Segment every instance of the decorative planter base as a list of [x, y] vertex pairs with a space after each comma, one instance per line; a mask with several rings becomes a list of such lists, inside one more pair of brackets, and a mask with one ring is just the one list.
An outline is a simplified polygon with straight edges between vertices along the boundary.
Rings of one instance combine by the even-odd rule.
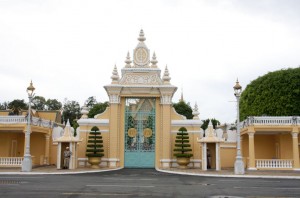
[[100, 165], [101, 159], [101, 157], [88, 157], [88, 163], [91, 164], [91, 168], [98, 169], [100, 168], [99, 163]]
[[190, 158], [178, 157], [177, 159], [177, 163], [179, 166], [179, 168], [186, 169], [188, 164], [190, 163]]

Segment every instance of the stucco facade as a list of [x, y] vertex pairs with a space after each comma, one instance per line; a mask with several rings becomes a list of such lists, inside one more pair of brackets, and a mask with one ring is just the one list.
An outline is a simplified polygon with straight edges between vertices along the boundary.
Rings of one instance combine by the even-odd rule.
[[[210, 127], [205, 131], [200, 128], [202, 124], [197, 104], [193, 108], [193, 119], [187, 119], [176, 112], [172, 106], [172, 98], [177, 89], [171, 82], [171, 76], [166, 66], [162, 72], [157, 63], [155, 52], [150, 60], [150, 49], [146, 46], [144, 34], [142, 30], [138, 38], [138, 43], [133, 52], [133, 59], [127, 54], [125, 65], [121, 70], [120, 76], [116, 65], [113, 69], [110, 83], [104, 86], [109, 98], [109, 107], [102, 113], [97, 115], [93, 118], [88, 118], [88, 107], [82, 106], [82, 117], [78, 120], [77, 137], [69, 137], [77, 144], [72, 144], [72, 148], [76, 149], [72, 163], [74, 168], [84, 166], [89, 167], [86, 155], [86, 147], [90, 130], [93, 126], [97, 126], [102, 134], [104, 154], [101, 161], [101, 167], [122, 168], [168, 168], [177, 166], [173, 151], [175, 144], [176, 134], [179, 128], [185, 127], [188, 133], [193, 155], [189, 167], [205, 170], [209, 168], [219, 170], [225, 168], [233, 168], [236, 156], [236, 132], [225, 127], [214, 130]], [[300, 116], [296, 117], [251, 117], [240, 123], [241, 131], [241, 147], [245, 168], [252, 170], [264, 169], [273, 170], [299, 170], [299, 142]], [[60, 144], [58, 140], [62, 138], [65, 126], [59, 124], [61, 116], [59, 112], [42, 111], [32, 112], [31, 154], [33, 158], [33, 165], [43, 165], [54, 164], [60, 167], [57, 163], [62, 161], [60, 153], [68, 144], [64, 139]], [[20, 166], [24, 155], [26, 124], [26, 111], [17, 116], [8, 116], [8, 111], [1, 111], [0, 116], [0, 166]]]

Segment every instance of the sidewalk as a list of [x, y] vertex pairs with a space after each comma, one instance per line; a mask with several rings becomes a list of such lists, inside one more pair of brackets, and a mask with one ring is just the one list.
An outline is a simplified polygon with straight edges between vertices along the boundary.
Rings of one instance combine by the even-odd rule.
[[[244, 175], [235, 175], [233, 169], [226, 169], [219, 171], [212, 170], [204, 171], [200, 169], [188, 168], [189, 169], [169, 168], [167, 169], [157, 169], [157, 171], [174, 174], [189, 175], [197, 176], [216, 177], [222, 177], [245, 178], [277, 178], [296, 179], [300, 179], [300, 171], [287, 170], [287, 171], [276, 170], [272, 171], [268, 170], [262, 170], [250, 171], [246, 170]], [[107, 168], [96, 169], [86, 168], [80, 168], [73, 170], [69, 170], [63, 169], [57, 170], [55, 166], [41, 166], [39, 167], [34, 167], [31, 172], [22, 172], [20, 167], [18, 168], [0, 168], [0, 175], [7, 175], [11, 174], [18, 175], [32, 175], [55, 174], [74, 174], [93, 173], [98, 172], [115, 171], [123, 168], [113, 168], [115, 169]]]

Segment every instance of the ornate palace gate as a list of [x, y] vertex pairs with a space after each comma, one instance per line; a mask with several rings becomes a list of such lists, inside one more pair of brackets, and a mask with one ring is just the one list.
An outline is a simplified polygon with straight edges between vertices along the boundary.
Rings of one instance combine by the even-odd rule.
[[155, 98], [126, 98], [125, 121], [125, 167], [138, 168], [155, 168]]

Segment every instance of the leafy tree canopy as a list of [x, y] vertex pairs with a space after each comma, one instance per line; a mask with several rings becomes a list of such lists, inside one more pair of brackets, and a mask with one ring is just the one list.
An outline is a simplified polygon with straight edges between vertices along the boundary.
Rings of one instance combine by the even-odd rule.
[[173, 106], [178, 114], [184, 115], [187, 119], [192, 119], [193, 117], [192, 111], [193, 113], [193, 111], [189, 103], [186, 103], [186, 102], [182, 100], [177, 103], [173, 103]]
[[[203, 124], [201, 126], [202, 129], [205, 130], [208, 128], [209, 123], [210, 119], [205, 119], [207, 120], [202, 120]], [[212, 120], [211, 118], [212, 124], [214, 129], [216, 129], [216, 126], [221, 124], [218, 119], [213, 118]]]
[[4, 103], [0, 103], [0, 110], [6, 110], [8, 108], [9, 102], [2, 102]]
[[246, 88], [242, 94], [240, 100], [240, 119], [243, 120], [248, 116], [260, 116], [264, 115], [271, 116], [289, 116], [300, 115], [300, 67], [296, 68], [284, 69], [272, 72], [271, 72], [252, 81]]
[[18, 115], [20, 110], [23, 110], [28, 109], [28, 105], [24, 102], [24, 99], [20, 100], [21, 99], [16, 99], [14, 100], [8, 104], [8, 108], [12, 110], [13, 111], [12, 114], [14, 115]]
[[48, 110], [60, 110], [62, 107], [62, 103], [60, 102], [56, 99], [48, 99], [46, 102], [47, 108], [48, 106]]
[[103, 112], [104, 112], [109, 105], [109, 104], [107, 101], [103, 103], [100, 102], [96, 104], [95, 103], [89, 111], [88, 116], [90, 118], [94, 118], [94, 116]]
[[46, 101], [44, 97], [40, 96], [34, 96], [34, 98], [32, 100], [33, 105], [32, 108], [36, 110], [45, 110]]
[[76, 118], [77, 120], [80, 116], [80, 106], [78, 102], [76, 101], [70, 101], [66, 99], [65, 98], [63, 109], [63, 122], [66, 122], [69, 118], [70, 123], [73, 128], [74, 122], [73, 122]]
[[93, 96], [89, 97], [85, 102], [86, 106], [91, 109], [94, 105], [98, 103], [95, 97]]

